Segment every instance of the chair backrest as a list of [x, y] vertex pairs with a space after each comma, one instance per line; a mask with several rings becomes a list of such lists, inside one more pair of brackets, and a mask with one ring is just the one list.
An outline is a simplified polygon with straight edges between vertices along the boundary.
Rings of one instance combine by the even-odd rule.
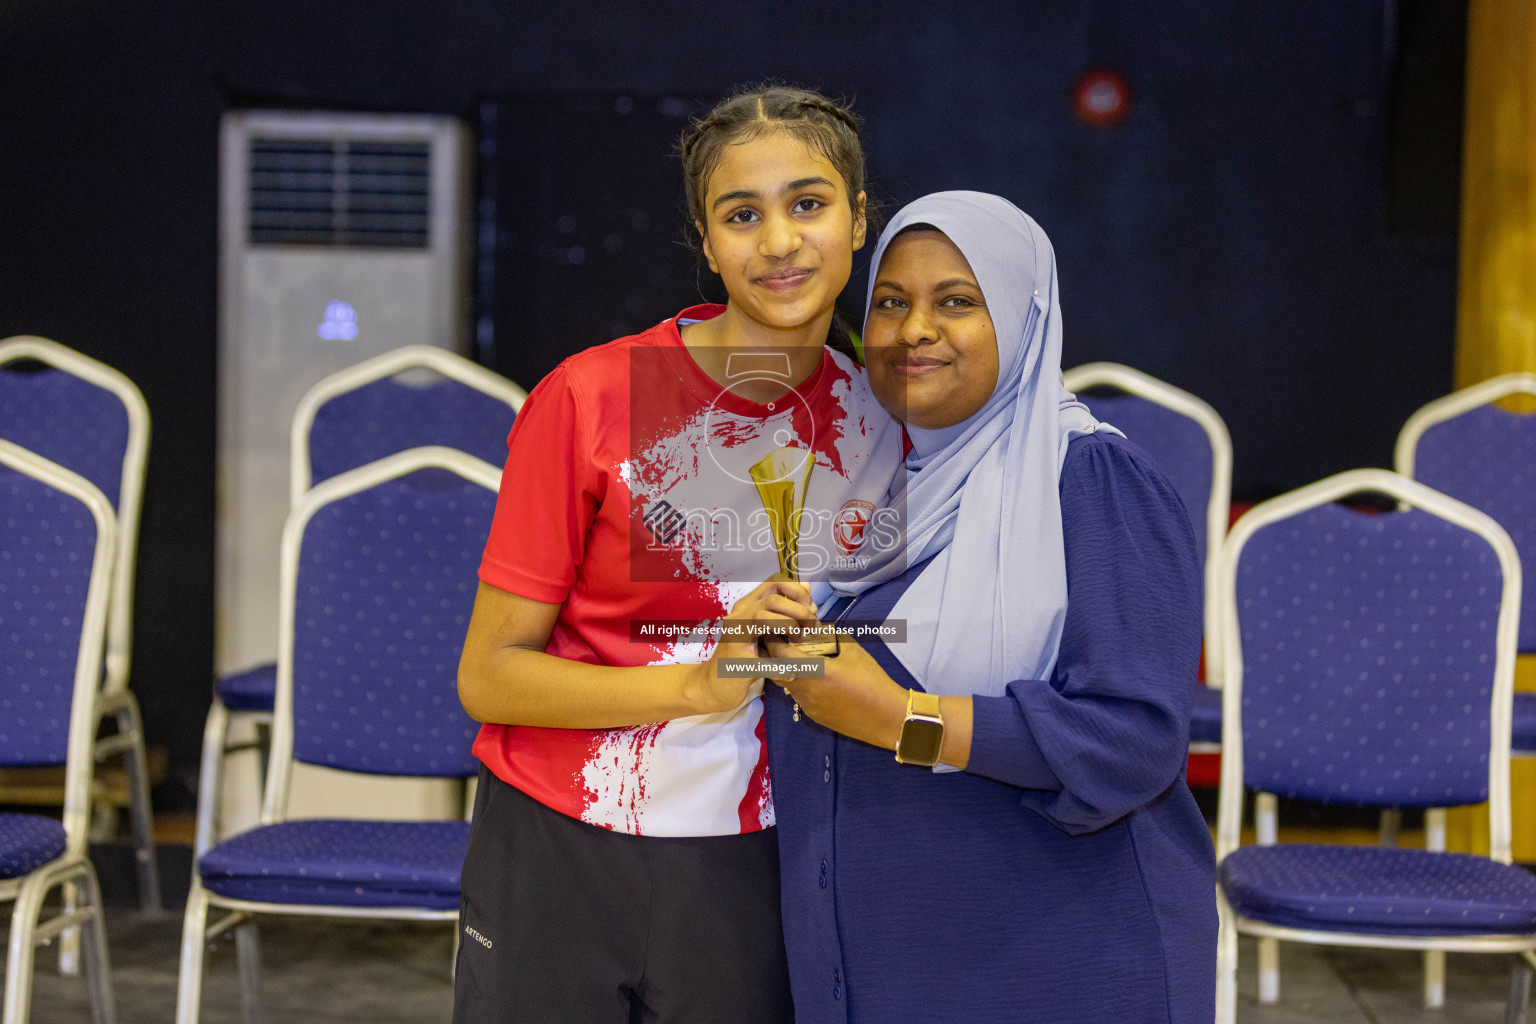
[[0, 436], [85, 478], [105, 495], [117, 519], [117, 563], [114, 569], [107, 641], [105, 688], [113, 692], [127, 685], [131, 656], [133, 600], [138, 533], [150, 431], [148, 407], [138, 388], [123, 374], [70, 348], [44, 338], [21, 335], [0, 341]]
[[[1536, 394], [1536, 374], [1518, 373], [1494, 378], [1425, 405], [1408, 419], [1398, 438], [1395, 463], [1397, 471], [1488, 513], [1510, 534], [1525, 563], [1533, 565], [1532, 579], [1536, 581], [1536, 416], [1509, 412], [1492, 403], [1509, 395]], [[1536, 594], [1529, 594], [1522, 603], [1519, 650], [1536, 653]]]
[[295, 413], [291, 431], [290, 496], [292, 508], [312, 486], [337, 475], [408, 448], [426, 446], [457, 448], [498, 467], [505, 462], [508, 432], [527, 394], [520, 387], [456, 354], [430, 346], [406, 346], [358, 364], [321, 380], [303, 397]]
[[66, 764], [64, 824], [71, 852], [84, 851], [94, 753], [95, 706], [102, 664], [116, 542], [116, 521], [106, 497], [85, 478], [6, 440], [0, 440], [0, 629], [0, 766]]
[[[1237, 845], [1243, 788], [1316, 801], [1371, 807], [1441, 807], [1489, 801], [1492, 856], [1509, 862], [1509, 756], [1512, 687], [1521, 580], [1519, 557], [1507, 533], [1489, 515], [1385, 469], [1342, 473], [1255, 507], [1235, 524], [1220, 557], [1224, 629], [1223, 760], [1217, 846], [1223, 855]], [[1384, 494], [1398, 501], [1403, 511], [1370, 514], [1333, 503], [1360, 492]]]
[[1096, 388], [1114, 388], [1119, 394], [1079, 396], [1096, 417], [1116, 427], [1156, 460], [1187, 508], [1205, 564], [1205, 672], [1209, 685], [1219, 686], [1221, 630], [1215, 616], [1214, 584], [1218, 550], [1227, 530], [1230, 508], [1232, 446], [1227, 427], [1215, 409], [1196, 396], [1123, 364], [1102, 362], [1085, 364], [1063, 372], [1063, 383], [1074, 393]]
[[479, 727], [463, 710], [457, 696], [457, 666], [477, 587], [477, 568], [489, 532], [500, 476], [499, 469], [455, 449], [428, 447], [407, 450], [328, 480], [310, 491], [288, 517], [281, 550], [282, 581], [276, 706], [263, 823], [284, 820], [291, 760], [364, 773], [407, 776], [468, 777], [478, 769], [470, 749]]

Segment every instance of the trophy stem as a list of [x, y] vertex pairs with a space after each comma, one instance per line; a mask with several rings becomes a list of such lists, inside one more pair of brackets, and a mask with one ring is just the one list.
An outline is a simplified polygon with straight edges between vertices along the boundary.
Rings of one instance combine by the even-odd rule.
[[[780, 572], [791, 581], [801, 582], [799, 567], [799, 530], [806, 492], [815, 461], [812, 451], [795, 446], [786, 446], [775, 450], [751, 466], [749, 471], [769, 519], [777, 553]], [[835, 635], [829, 639], [816, 639], [792, 645], [805, 656], [835, 657], [841, 648]]]

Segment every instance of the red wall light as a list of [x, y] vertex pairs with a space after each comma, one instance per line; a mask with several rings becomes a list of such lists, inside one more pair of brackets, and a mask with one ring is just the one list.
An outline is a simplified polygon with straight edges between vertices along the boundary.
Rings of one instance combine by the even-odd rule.
[[1080, 76], [1074, 90], [1074, 108], [1077, 117], [1085, 123], [1096, 126], [1109, 126], [1119, 123], [1127, 115], [1130, 103], [1130, 88], [1125, 78], [1116, 72], [1104, 69], [1093, 69]]

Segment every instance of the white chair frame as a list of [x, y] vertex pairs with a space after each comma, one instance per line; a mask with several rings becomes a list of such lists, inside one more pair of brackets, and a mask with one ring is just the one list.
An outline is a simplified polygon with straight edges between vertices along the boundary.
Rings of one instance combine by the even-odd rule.
[[1521, 372], [1502, 375], [1458, 391], [1426, 404], [1411, 415], [1402, 428], [1396, 441], [1394, 464], [1398, 473], [1411, 479], [1415, 477], [1416, 449], [1421, 437], [1431, 427], [1508, 396], [1518, 394], [1536, 395], [1536, 373]]
[[[306, 393], [295, 410], [290, 429], [290, 509], [296, 509], [312, 486], [312, 468], [308, 437], [319, 409], [330, 400], [371, 383], [410, 370], [427, 369], [505, 402], [517, 415], [528, 395], [521, 387], [455, 353], [432, 345], [403, 346], [324, 377]], [[218, 839], [224, 756], [254, 744], [230, 747], [228, 741], [229, 728], [238, 720], [257, 726], [271, 725], [272, 715], [260, 711], [231, 711], [216, 697], [206, 720], [201, 759], [197, 817], [194, 845], [194, 864]]]
[[309, 434], [318, 410], [331, 399], [379, 380], [410, 370], [424, 368], [483, 392], [508, 404], [515, 414], [520, 412], [528, 394], [520, 386], [448, 350], [432, 346], [414, 345], [396, 349], [337, 372], [316, 383], [301, 400], [294, 414], [290, 436], [290, 508], [295, 507], [312, 486], [312, 468], [309, 449]]
[[[117, 552], [112, 582], [101, 697], [97, 704], [98, 719], [113, 716], [118, 733], [96, 740], [95, 757], [99, 762], [118, 754], [125, 756], [141, 908], [158, 912], [162, 904], [153, 829], [144, 734], [139, 704], [129, 688], [136, 561], [150, 432], [150, 415], [143, 395], [133, 382], [119, 371], [56, 342], [36, 336], [16, 336], [0, 341], [0, 365], [20, 359], [37, 360], [111, 392], [125, 408], [128, 430], [117, 505], [113, 512], [116, 524]], [[67, 973], [75, 973], [72, 937], [66, 937], [60, 961]]]
[[[1195, 421], [1205, 432], [1211, 448], [1212, 474], [1210, 491], [1206, 506], [1206, 549], [1203, 553], [1204, 592], [1203, 619], [1205, 650], [1206, 685], [1216, 689], [1221, 687], [1220, 669], [1223, 663], [1220, 656], [1222, 636], [1219, 620], [1219, 603], [1215, 598], [1218, 555], [1229, 524], [1233, 450], [1230, 434], [1223, 420], [1213, 407], [1195, 395], [1126, 365], [1112, 362], [1093, 362], [1063, 372], [1064, 387], [1075, 393], [1094, 387], [1111, 387], [1162, 406]], [[1189, 745], [1192, 753], [1214, 753], [1220, 750], [1219, 744], [1195, 742]]]
[[[116, 561], [117, 517], [102, 492], [78, 474], [8, 441], [0, 440], [0, 464], [32, 477], [84, 504], [93, 516], [97, 535], [83, 615], [75, 672], [67, 746], [63, 824], [66, 835], [65, 853], [21, 877], [0, 881], [0, 900], [13, 901], [6, 967], [3, 1024], [24, 1024], [29, 1018], [36, 947], [59, 935], [84, 927], [86, 970], [95, 1024], [110, 1024], [115, 1020], [102, 900], [98, 881], [88, 855], [88, 835], [95, 738], [101, 700], [101, 676], [113, 596], [112, 577]], [[47, 921], [39, 922], [46, 895], [57, 886], [82, 889], [85, 899], [68, 898], [61, 910]]]
[[[1490, 516], [1397, 473], [1376, 469], [1361, 469], [1338, 474], [1256, 506], [1236, 522], [1220, 552], [1219, 592], [1224, 630], [1223, 755], [1218, 809], [1217, 864], [1240, 846], [1244, 789], [1242, 715], [1243, 663], [1236, 605], [1237, 566], [1244, 546], [1260, 528], [1359, 492], [1386, 494], [1405, 506], [1423, 510], [1479, 535], [1496, 551], [1503, 578], [1501, 605], [1497, 626], [1491, 705], [1488, 797], [1491, 859], [1504, 864], [1511, 863], [1509, 755], [1512, 688], [1521, 592], [1521, 565], [1512, 539]], [[1232, 1024], [1236, 1014], [1236, 980], [1239, 933], [1260, 937], [1261, 1002], [1272, 1002], [1278, 997], [1277, 944], [1281, 940], [1327, 945], [1421, 950], [1426, 952], [1426, 1003], [1437, 984], [1443, 999], [1443, 951], [1528, 954], [1536, 947], [1536, 935], [1426, 936], [1373, 935], [1290, 928], [1241, 917], [1234, 912], [1218, 885], [1218, 908], [1221, 921], [1217, 963], [1217, 1024]], [[1443, 850], [1443, 808], [1425, 812], [1441, 816], [1439, 848]], [[1265, 973], [1274, 970], [1272, 991], [1266, 991]], [[1273, 844], [1274, 835], [1260, 835], [1260, 845]]]
[[[282, 579], [277, 688], [272, 737], [260, 824], [269, 825], [288, 820], [288, 803], [293, 757], [293, 672], [294, 622], [300, 547], [306, 527], [313, 516], [331, 503], [424, 468], [446, 469], [493, 492], [499, 491], [501, 470], [462, 451], [440, 446], [426, 446], [406, 450], [326, 480], [305, 494], [289, 516], [284, 531], [280, 555]], [[235, 928], [247, 1021], [260, 1018], [255, 932], [251, 924], [256, 915], [456, 922], [458, 910], [329, 906], [255, 902], [225, 897], [207, 891], [195, 869], [183, 922], [176, 1024], [195, 1024], [199, 1018], [204, 956], [208, 942]], [[210, 908], [221, 908], [230, 912], [210, 926], [207, 921]]]

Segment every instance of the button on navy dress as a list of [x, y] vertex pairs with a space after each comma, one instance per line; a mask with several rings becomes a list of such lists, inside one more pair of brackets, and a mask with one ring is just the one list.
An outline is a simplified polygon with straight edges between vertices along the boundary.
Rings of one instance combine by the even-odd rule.
[[[972, 753], [967, 771], [939, 773], [895, 762], [891, 753], [791, 718], [791, 703], [780, 687], [767, 688], [767, 732], [780, 847], [783, 919], [798, 1024], [990, 1024], [994, 1022], [1204, 1023], [1213, 1016], [1216, 927], [1213, 851], [1209, 832], [1182, 777], [1201, 630], [1200, 565], [1187, 515], [1167, 482], [1139, 448], [1114, 435], [1096, 434], [1071, 441], [1060, 483], [1069, 598], [1060, 653], [1051, 681], [1016, 680], [1001, 697], [975, 697]], [[848, 611], [853, 618], [883, 620], [909, 584], [898, 580], [868, 591]], [[898, 684], [916, 685], [888, 647], [873, 641], [869, 653]]]

